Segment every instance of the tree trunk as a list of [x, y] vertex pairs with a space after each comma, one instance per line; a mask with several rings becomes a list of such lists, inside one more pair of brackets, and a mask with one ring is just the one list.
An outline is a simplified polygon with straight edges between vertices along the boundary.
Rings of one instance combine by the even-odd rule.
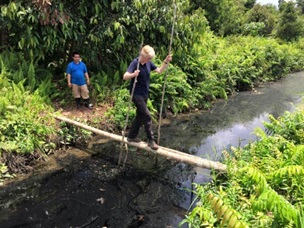
[[[226, 171], [227, 168], [226, 165], [219, 162], [215, 162], [210, 160], [204, 159], [197, 156], [192, 155], [175, 150], [163, 147], [160, 147], [156, 150], [151, 149], [145, 142], [136, 143], [134, 142], [128, 142], [126, 137], [124, 137], [124, 143], [141, 149], [161, 155], [174, 160], [186, 163], [192, 165], [204, 168], [213, 169], [221, 171]], [[99, 135], [101, 135], [107, 137], [116, 141], [121, 142], [123, 137], [122, 136], [103, 131], [93, 127], [88, 126], [79, 122], [60, 116], [55, 116], [56, 119], [82, 128], [90, 131]]]

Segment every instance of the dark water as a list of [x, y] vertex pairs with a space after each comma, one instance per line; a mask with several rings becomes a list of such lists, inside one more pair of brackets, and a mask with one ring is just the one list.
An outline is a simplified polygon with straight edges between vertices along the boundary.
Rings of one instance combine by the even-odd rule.
[[[110, 142], [104, 143], [104, 139], [96, 137], [91, 144], [91, 151], [95, 154], [84, 156], [77, 156], [85, 152], [62, 152], [70, 155], [62, 158], [55, 158], [52, 162], [61, 164], [55, 169], [44, 170], [42, 175], [40, 170], [30, 177], [7, 186], [0, 189], [0, 227], [136, 227], [178, 227], [179, 222], [183, 219], [193, 199], [191, 192], [192, 180], [201, 183], [209, 181], [209, 170], [196, 168], [159, 157], [156, 162], [155, 155], [129, 147], [129, 151], [124, 169], [117, 167], [117, 161], [120, 145], [116, 142]], [[304, 90], [303, 73], [295, 73], [278, 82], [272, 83], [254, 92], [243, 92], [233, 96], [229, 100], [217, 102], [209, 112], [205, 111], [176, 117], [170, 124], [162, 127], [161, 132], [161, 145], [214, 160], [220, 160], [221, 152], [225, 148], [241, 146], [257, 138], [252, 133], [255, 127], [263, 127], [262, 122], [268, 120], [267, 115], [271, 114], [277, 117], [287, 110], [294, 110], [294, 104], [298, 103]]]

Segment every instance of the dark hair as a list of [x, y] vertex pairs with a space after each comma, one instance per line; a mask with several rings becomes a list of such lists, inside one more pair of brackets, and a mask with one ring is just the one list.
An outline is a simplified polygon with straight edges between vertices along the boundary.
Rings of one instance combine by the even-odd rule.
[[74, 51], [72, 54], [73, 58], [75, 55], [79, 55], [81, 54], [77, 51]]

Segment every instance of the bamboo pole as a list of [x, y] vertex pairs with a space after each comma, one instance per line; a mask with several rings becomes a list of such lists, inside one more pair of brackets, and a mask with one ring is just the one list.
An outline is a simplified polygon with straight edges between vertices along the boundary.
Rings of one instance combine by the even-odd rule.
[[127, 139], [122, 137], [122, 136], [111, 133], [104, 131], [98, 129], [81, 123], [62, 116], [55, 116], [55, 119], [66, 122], [68, 123], [87, 130], [92, 132], [109, 138], [119, 142], [122, 142], [122, 141], [127, 144], [141, 149], [161, 155], [170, 159], [171, 159], [182, 162], [192, 165], [204, 168], [213, 169], [221, 171], [226, 171], [227, 168], [226, 165], [219, 162], [215, 162], [210, 160], [201, 158], [197, 156], [192, 155], [175, 150], [163, 147], [160, 146], [157, 150], [155, 150], [151, 149], [145, 142], [134, 143], [136, 142], [128, 142]]

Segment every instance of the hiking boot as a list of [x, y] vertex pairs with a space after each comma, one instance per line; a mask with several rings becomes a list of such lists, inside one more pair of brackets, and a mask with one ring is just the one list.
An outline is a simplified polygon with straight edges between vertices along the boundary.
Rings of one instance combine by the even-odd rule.
[[135, 138], [129, 138], [128, 136], [127, 141], [130, 142], [138, 142], [136, 143], [141, 142], [141, 139], [137, 137]]
[[93, 105], [90, 103], [89, 99], [84, 99], [84, 103], [85, 107], [87, 107], [89, 109], [93, 109]]
[[157, 150], [158, 149], [158, 145], [156, 144], [154, 140], [149, 140], [148, 142], [148, 146], [152, 148], [150, 149]]
[[81, 107], [81, 102], [80, 98], [75, 98], [77, 110], [78, 109], [82, 108]]
[[85, 107], [87, 107], [89, 109], [93, 109], [93, 105], [89, 103], [87, 104], [86, 102]]

